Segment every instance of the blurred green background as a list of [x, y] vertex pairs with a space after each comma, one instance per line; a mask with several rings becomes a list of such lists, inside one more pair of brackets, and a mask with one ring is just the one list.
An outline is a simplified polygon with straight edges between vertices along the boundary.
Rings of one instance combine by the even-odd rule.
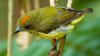
[[[86, 8], [93, 8], [94, 12], [91, 14], [87, 14], [82, 21], [77, 24], [73, 31], [74, 32], [69, 33], [66, 38], [66, 41], [64, 49], [63, 56], [100, 56], [100, 0], [73, 0], [73, 8], [78, 9], [76, 10], [80, 10]], [[12, 56], [47, 56], [48, 54], [49, 49], [50, 51], [51, 45], [50, 40], [46, 39], [41, 40], [33, 41], [26, 50], [22, 51], [20, 51], [18, 46], [16, 42], [14, 36], [12, 39], [12, 46], [11, 50]], [[8, 11], [8, 0], [0, 0], [0, 56], [6, 56], [7, 52], [7, 27], [8, 21], [7, 17]], [[13, 29], [15, 29], [15, 26], [18, 19], [20, 15], [19, 13], [20, 7], [20, 1], [22, 0], [12, 0], [14, 1], [14, 5], [12, 6], [14, 6], [13, 10], [14, 8], [13, 15]], [[44, 7], [49, 6], [49, 0], [40, 0], [40, 7]], [[59, 0], [58, 5], [61, 6], [66, 6], [66, 0]], [[34, 5], [33, 8], [31, 9], [34, 9]], [[34, 0], [30, 0], [32, 1], [33, 1]], [[33, 4], [32, 2], [30, 3]]]

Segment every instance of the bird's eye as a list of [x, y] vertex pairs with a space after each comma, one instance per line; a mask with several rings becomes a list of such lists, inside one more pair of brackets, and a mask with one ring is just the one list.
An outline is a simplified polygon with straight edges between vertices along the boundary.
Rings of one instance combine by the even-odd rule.
[[29, 29], [31, 25], [27, 24], [25, 27], [27, 29], [28, 27]]

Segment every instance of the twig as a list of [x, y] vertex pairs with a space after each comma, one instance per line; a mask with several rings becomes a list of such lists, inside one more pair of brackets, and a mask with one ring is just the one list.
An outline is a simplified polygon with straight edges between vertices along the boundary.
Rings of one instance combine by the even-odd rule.
[[56, 0], [50, 0], [50, 6], [56, 6], [55, 1]]
[[31, 11], [30, 0], [27, 0], [26, 3], [26, 8], [27, 12]]
[[39, 7], [39, 0], [34, 0], [34, 9], [39, 9], [40, 5]]
[[30, 0], [21, 0], [20, 4], [21, 2], [21, 13], [20, 11], [22, 17], [24, 15], [28, 12], [31, 11], [30, 2]]
[[67, 7], [70, 8], [72, 7], [72, 1], [74, 0], [68, 0], [67, 3]]
[[11, 42], [12, 30], [12, 19], [13, 7], [13, 0], [8, 0], [8, 43], [7, 52], [7, 56], [11, 56]]

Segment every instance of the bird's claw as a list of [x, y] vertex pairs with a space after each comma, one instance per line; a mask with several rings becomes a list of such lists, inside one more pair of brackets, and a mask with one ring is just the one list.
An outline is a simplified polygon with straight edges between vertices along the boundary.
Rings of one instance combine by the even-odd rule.
[[48, 56], [58, 56], [59, 55], [59, 51], [57, 50], [52, 50], [54, 49], [50, 50], [48, 54], [50, 55]]

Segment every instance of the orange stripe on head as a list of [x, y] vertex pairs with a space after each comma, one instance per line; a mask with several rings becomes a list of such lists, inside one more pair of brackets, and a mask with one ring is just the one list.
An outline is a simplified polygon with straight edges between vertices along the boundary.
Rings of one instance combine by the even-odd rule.
[[24, 24], [27, 20], [29, 17], [30, 16], [24, 16], [21, 21], [21, 24]]

